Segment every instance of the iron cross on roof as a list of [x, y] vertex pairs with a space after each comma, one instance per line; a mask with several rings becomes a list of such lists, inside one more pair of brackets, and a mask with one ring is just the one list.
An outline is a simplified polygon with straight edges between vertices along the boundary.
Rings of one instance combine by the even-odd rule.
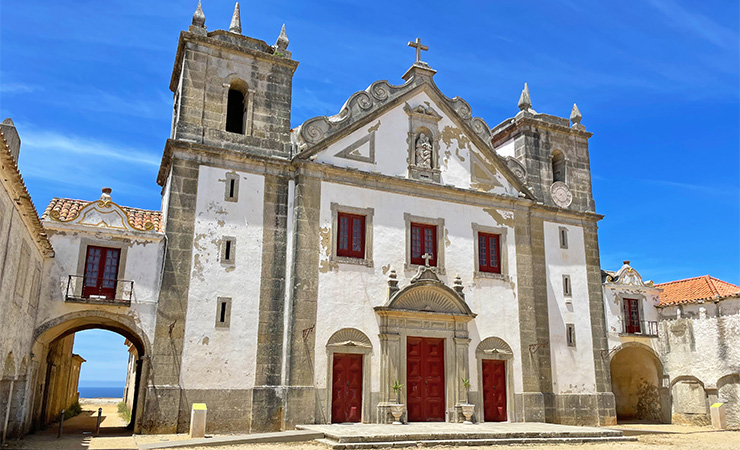
[[416, 62], [420, 62], [421, 51], [428, 51], [428, 46], [422, 45], [420, 41], [420, 38], [416, 38], [416, 42], [408, 42], [408, 46], [416, 49]]

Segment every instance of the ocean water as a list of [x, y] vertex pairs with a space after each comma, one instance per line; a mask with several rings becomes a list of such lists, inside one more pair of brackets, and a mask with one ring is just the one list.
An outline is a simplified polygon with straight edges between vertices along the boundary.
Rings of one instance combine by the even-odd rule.
[[124, 387], [90, 387], [78, 386], [79, 398], [123, 398]]

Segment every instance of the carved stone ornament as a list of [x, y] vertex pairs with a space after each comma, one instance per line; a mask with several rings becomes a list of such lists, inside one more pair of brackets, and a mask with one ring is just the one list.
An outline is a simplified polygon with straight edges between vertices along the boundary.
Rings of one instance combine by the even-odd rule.
[[551, 197], [556, 205], [562, 208], [566, 208], [571, 205], [573, 198], [572, 194], [566, 184], [560, 181], [556, 181], [551, 185], [550, 192]]
[[522, 181], [526, 181], [526, 171], [523, 165], [515, 159], [511, 157], [507, 157], [506, 161], [507, 165], [514, 175], [518, 177]]

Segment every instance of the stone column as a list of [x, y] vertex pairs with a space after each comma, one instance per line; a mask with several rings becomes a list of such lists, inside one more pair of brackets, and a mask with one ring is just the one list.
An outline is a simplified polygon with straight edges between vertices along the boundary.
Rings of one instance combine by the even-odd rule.
[[597, 395], [597, 405], [598, 425], [605, 426], [616, 424], [616, 416], [615, 401], [611, 386], [610, 371], [607, 355], [609, 349], [606, 334], [606, 322], [603, 295], [596, 218], [592, 221], [584, 223], [584, 241], [586, 256], [587, 281], [588, 285], [590, 317], [593, 347], [593, 354]]
[[456, 379], [453, 384], [456, 388], [455, 411], [456, 409], [455, 422], [463, 422], [464, 418], [460, 404], [467, 403], [467, 390], [461, 381], [464, 379], [470, 379], [469, 364], [469, 349], [470, 339], [461, 337], [454, 337], [455, 353], [455, 371]]
[[252, 411], [251, 432], [281, 431], [282, 427], [282, 402], [281, 387], [284, 326], [285, 286], [287, 247], [288, 179], [284, 177], [266, 174], [264, 183], [263, 234], [258, 331], [255, 382], [252, 394]]
[[173, 157], [166, 227], [167, 246], [165, 250], [161, 289], [157, 306], [157, 317], [152, 345], [153, 349], [151, 357], [151, 375], [142, 389], [147, 389], [142, 427], [145, 432], [159, 434], [172, 434], [178, 432], [178, 418], [180, 411], [181, 389], [179, 382], [184, 340], [194, 233], [194, 226], [198, 180], [198, 163]]
[[517, 296], [518, 300], [523, 388], [521, 396], [517, 395], [517, 410], [522, 412], [522, 421], [541, 422], [549, 421], [547, 411], [552, 409], [552, 383], [549, 346], [543, 344], [549, 342], [549, 330], [547, 296], [547, 288], [543, 222], [541, 218], [533, 218], [529, 211], [516, 211], [514, 216], [517, 272]]
[[[390, 413], [389, 405], [396, 402], [396, 395], [391, 387], [396, 380], [405, 384], [399, 372], [400, 362], [400, 351], [401, 339], [398, 333], [385, 332], [379, 334], [381, 355], [380, 370], [380, 401], [378, 405], [378, 421], [385, 424], [392, 423], [393, 419]], [[405, 390], [399, 394], [401, 403], [404, 403]]]
[[315, 333], [317, 310], [319, 256], [320, 244], [320, 221], [321, 181], [317, 178], [307, 175], [299, 168], [295, 186], [294, 214], [295, 232], [293, 265], [291, 279], [292, 293], [287, 344], [287, 373], [284, 415], [284, 429], [290, 429], [299, 424], [315, 423], [315, 390], [314, 383], [315, 361]]

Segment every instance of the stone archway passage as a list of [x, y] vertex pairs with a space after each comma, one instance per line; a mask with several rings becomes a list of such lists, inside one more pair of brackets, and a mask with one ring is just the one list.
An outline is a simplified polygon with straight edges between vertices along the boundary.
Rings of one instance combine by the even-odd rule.
[[617, 419], [624, 422], [662, 423], [661, 387], [662, 369], [654, 354], [647, 350], [640, 347], [632, 346], [619, 349], [611, 359], [610, 367], [613, 392], [615, 396]]

